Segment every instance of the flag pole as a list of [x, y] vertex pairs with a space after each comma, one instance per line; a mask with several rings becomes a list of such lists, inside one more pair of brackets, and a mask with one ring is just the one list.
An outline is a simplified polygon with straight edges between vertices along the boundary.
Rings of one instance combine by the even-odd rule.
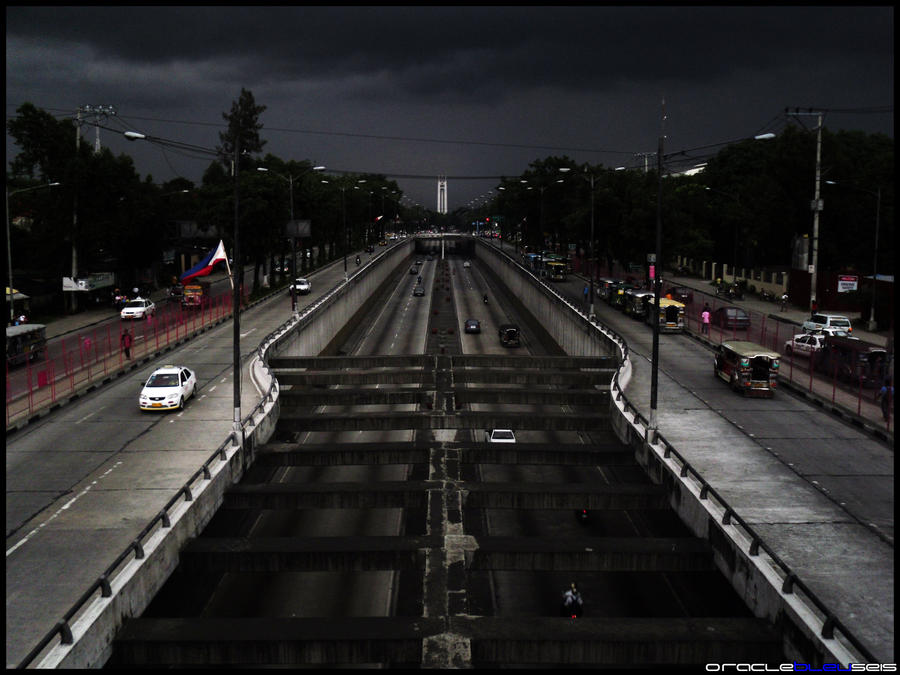
[[234, 289], [234, 281], [232, 273], [228, 259], [227, 253], [226, 251], [225, 259], [228, 276], [231, 284], [232, 292]]

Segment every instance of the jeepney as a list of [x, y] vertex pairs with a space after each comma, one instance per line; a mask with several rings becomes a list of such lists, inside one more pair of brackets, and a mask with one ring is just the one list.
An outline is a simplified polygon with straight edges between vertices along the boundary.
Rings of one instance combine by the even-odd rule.
[[624, 308], [625, 292], [636, 287], [633, 284], [621, 281], [610, 288], [610, 294], [607, 300], [610, 305], [621, 312]]
[[714, 374], [728, 383], [736, 391], [751, 397], [772, 397], [777, 386], [780, 354], [760, 345], [746, 341], [735, 340], [723, 342], [718, 346], [714, 360]]
[[612, 278], [599, 278], [596, 283], [597, 293], [600, 298], [607, 300], [609, 296], [611, 287], [620, 281]]
[[35, 361], [41, 359], [45, 352], [47, 342], [45, 332], [46, 326], [42, 324], [31, 324], [27, 323], [15, 326], [7, 326], [6, 331], [6, 355], [8, 366], [22, 364], [28, 361]]
[[646, 318], [648, 325], [652, 326], [654, 320], [658, 320], [660, 332], [683, 332], [684, 326], [685, 305], [677, 301], [664, 297], [660, 299], [660, 303], [658, 312], [655, 307], [655, 297], [651, 297], [648, 301], [648, 306]]
[[629, 289], [625, 294], [625, 303], [623, 308], [623, 312], [628, 315], [639, 320], [645, 320], [647, 314], [649, 303], [653, 302], [653, 291], [646, 289]]

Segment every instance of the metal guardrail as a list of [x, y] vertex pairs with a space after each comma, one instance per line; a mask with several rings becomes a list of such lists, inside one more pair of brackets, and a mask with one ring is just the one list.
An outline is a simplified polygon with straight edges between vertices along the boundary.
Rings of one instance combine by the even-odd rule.
[[[691, 477], [700, 484], [700, 499], [705, 501], [711, 496], [724, 511], [721, 521], [723, 525], [739, 525], [750, 541], [748, 553], [752, 557], [758, 556], [760, 550], [765, 552], [781, 572], [782, 582], [781, 592], [788, 595], [799, 589], [817, 611], [823, 623], [820, 633], [821, 638], [834, 639], [835, 629], [870, 663], [879, 662], [873, 654], [799, 577], [755, 531], [675, 448], [656, 429], [652, 443], [663, 444], [663, 457], [667, 459], [674, 457], [680, 465], [679, 477], [683, 479]], [[595, 325], [596, 329], [617, 344], [622, 354], [622, 361], [611, 383], [611, 389], [616, 392], [616, 401], [622, 401], [624, 411], [634, 414], [634, 423], [643, 427], [645, 442], [650, 443], [650, 422], [629, 400], [619, 384], [619, 375], [628, 358], [628, 346], [622, 337], [606, 326]], [[554, 295], [588, 321], [587, 315], [572, 304], [508, 254], [495, 249], [498, 254], [502, 254], [530, 276], [548, 292]]]

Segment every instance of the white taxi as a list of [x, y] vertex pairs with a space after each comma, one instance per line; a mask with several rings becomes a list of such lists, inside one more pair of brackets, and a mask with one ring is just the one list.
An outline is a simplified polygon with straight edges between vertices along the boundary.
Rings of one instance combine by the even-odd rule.
[[795, 354], [799, 356], [810, 357], [824, 347], [825, 335], [820, 333], [805, 333], [803, 334], [794, 335], [792, 339], [785, 342], [783, 352], [788, 355]]
[[141, 319], [155, 314], [156, 308], [155, 303], [151, 300], [138, 297], [127, 302], [121, 310], [120, 315], [122, 319]]
[[196, 375], [191, 369], [181, 366], [171, 365], [165, 365], [151, 374], [140, 393], [139, 400], [139, 406], [141, 410], [164, 410], [183, 409], [186, 401], [195, 393], [197, 380]]

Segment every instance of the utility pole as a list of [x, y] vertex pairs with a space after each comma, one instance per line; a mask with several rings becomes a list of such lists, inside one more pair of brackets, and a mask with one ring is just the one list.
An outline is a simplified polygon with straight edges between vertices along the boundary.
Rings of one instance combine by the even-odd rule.
[[659, 311], [661, 296], [661, 274], [663, 266], [663, 260], [661, 248], [662, 236], [662, 220], [661, 211], [664, 145], [665, 105], [663, 98], [662, 105], [662, 121], [657, 153], [658, 181], [655, 258], [653, 263], [654, 267], [654, 295], [655, 301], [653, 309], [654, 315], [652, 322], [653, 331], [652, 340], [651, 375], [650, 417], [648, 432], [652, 432], [652, 438], [648, 437], [648, 442], [656, 442], [658, 426], [657, 407], [658, 377], [659, 345]]
[[800, 112], [796, 107], [792, 115], [796, 116], [813, 115], [817, 117], [816, 165], [815, 176], [814, 197], [810, 205], [813, 213], [812, 260], [808, 268], [811, 276], [810, 302], [809, 306], [811, 313], [816, 305], [817, 281], [818, 234], [819, 226], [819, 216], [824, 206], [823, 201], [820, 197], [821, 171], [821, 148], [824, 111], [814, 111]]
[[[83, 114], [93, 115], [96, 133], [94, 150], [96, 154], [100, 149], [99, 127], [100, 117], [105, 118], [110, 115], [117, 115], [114, 106], [108, 105], [85, 105], [79, 107], [76, 112], [76, 162], [77, 164], [80, 148], [80, 131]], [[73, 186], [73, 224], [71, 240], [72, 254], [72, 266], [71, 273], [73, 281], [78, 277], [78, 260], [76, 240], [77, 234], [78, 185], [77, 180]], [[77, 308], [77, 295], [70, 293], [71, 301], [70, 309], [73, 313]]]

